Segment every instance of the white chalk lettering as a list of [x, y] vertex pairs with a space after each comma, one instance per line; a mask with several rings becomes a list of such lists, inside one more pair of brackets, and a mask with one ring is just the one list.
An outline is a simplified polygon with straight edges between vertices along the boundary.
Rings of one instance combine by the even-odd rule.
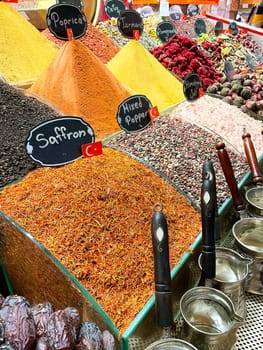
[[65, 126], [60, 126], [62, 127], [54, 127], [54, 133], [55, 135], [46, 136], [45, 134], [41, 133], [40, 133], [36, 135], [36, 139], [39, 143], [39, 148], [45, 148], [49, 146], [50, 145], [59, 144], [63, 142], [65, 140], [69, 140], [78, 139], [84, 137], [88, 134], [88, 131], [81, 129], [83, 130], [79, 130], [72, 132], [67, 132], [67, 130]]
[[145, 112], [141, 112], [137, 114], [136, 114], [133, 116], [128, 115], [125, 117], [125, 121], [127, 124], [128, 125], [140, 123], [143, 119], [147, 117], [147, 111]]
[[55, 28], [62, 27], [66, 29], [71, 27], [72, 25], [83, 24], [83, 18], [81, 17], [75, 17], [59, 19], [61, 18], [57, 12], [52, 12], [50, 18], [53, 23], [55, 27]]

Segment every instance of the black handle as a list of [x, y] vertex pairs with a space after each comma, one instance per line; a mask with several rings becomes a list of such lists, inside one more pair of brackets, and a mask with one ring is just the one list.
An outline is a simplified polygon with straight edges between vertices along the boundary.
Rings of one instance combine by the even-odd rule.
[[171, 277], [170, 273], [169, 250], [168, 228], [166, 219], [162, 211], [162, 207], [159, 205], [155, 206], [155, 211], [152, 218], [152, 226], [151, 224], [154, 264], [155, 290], [156, 303], [157, 323], [161, 328], [170, 327], [173, 325], [172, 300], [172, 296]]
[[216, 205], [216, 190], [215, 173], [212, 162], [210, 160], [206, 160], [203, 165], [203, 180], [201, 192], [201, 205], [202, 227], [202, 273], [204, 278], [208, 278], [210, 279], [215, 277], [215, 219], [217, 206]]

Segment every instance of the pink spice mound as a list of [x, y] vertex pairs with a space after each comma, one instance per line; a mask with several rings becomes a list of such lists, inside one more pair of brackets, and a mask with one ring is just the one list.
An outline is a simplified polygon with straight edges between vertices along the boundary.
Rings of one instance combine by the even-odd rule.
[[191, 121], [196, 124], [209, 128], [223, 138], [229, 141], [240, 153], [244, 154], [244, 149], [242, 137], [244, 131], [250, 133], [258, 157], [262, 152], [263, 146], [261, 131], [263, 127], [263, 122], [259, 120], [256, 120], [240, 110], [237, 106], [230, 105], [219, 99], [206, 95], [193, 102], [186, 101], [180, 104], [172, 111], [171, 116], [185, 120]]

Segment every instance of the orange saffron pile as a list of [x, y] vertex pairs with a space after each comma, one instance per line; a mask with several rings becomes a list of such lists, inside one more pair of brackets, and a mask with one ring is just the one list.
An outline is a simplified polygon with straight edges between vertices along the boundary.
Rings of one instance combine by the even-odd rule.
[[0, 195], [0, 209], [21, 225], [49, 250], [81, 283], [110, 317], [122, 335], [123, 333], [154, 292], [154, 270], [151, 235], [151, 221], [155, 204], [160, 203], [167, 218], [169, 235], [171, 268], [178, 263], [183, 254], [189, 250], [189, 245], [194, 242], [201, 229], [200, 215], [176, 189], [154, 172], [139, 162], [125, 154], [115, 150], [105, 148], [102, 155], [88, 159], [82, 159], [60, 168], [40, 168], [28, 174], [22, 181], [4, 188]]

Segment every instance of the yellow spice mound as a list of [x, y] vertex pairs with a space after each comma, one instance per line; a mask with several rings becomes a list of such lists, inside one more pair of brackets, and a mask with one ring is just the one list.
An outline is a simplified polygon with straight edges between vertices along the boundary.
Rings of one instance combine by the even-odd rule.
[[55, 45], [46, 38], [30, 23], [20, 14], [7, 3], [0, 2], [0, 21], [1, 25], [0, 36], [0, 73], [9, 83], [14, 84], [34, 80], [39, 77], [42, 72], [46, 69], [53, 59], [58, 49]]
[[162, 65], [155, 57], [136, 40], [131, 40], [108, 62], [107, 66], [117, 79], [139, 93], [145, 95], [149, 98], [153, 105], [158, 107], [159, 111], [162, 111], [176, 104], [185, 100], [183, 89], [183, 84], [164, 67]]
[[94, 130], [96, 138], [103, 138], [115, 132], [120, 130], [116, 116], [119, 104], [125, 99], [131, 95], [114, 76], [104, 64], [82, 43], [76, 40], [72, 40], [65, 43], [60, 49], [52, 63], [48, 68], [31, 87], [28, 91], [45, 99], [58, 108], [66, 115], [78, 116], [82, 118], [91, 125]]

